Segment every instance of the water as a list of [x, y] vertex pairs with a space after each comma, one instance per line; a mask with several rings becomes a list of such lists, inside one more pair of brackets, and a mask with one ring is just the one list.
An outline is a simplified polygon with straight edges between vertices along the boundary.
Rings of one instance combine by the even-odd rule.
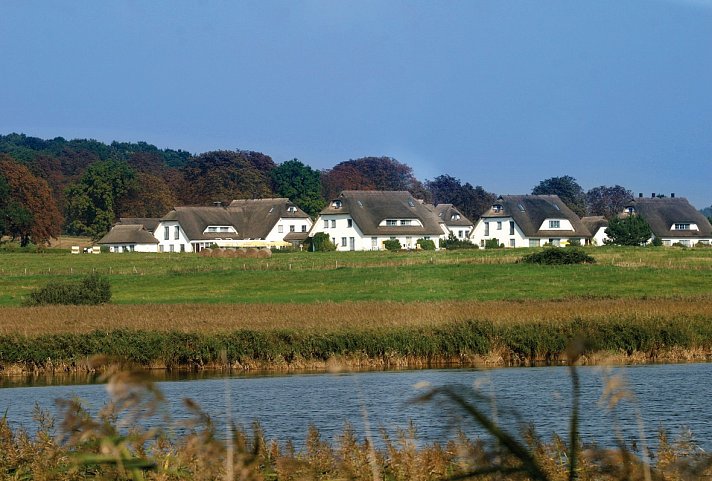
[[[474, 390], [491, 398], [477, 405], [513, 432], [530, 422], [542, 439], [549, 440], [554, 432], [566, 437], [571, 410], [571, 377], [567, 367], [536, 367], [480, 370], [468, 369], [368, 372], [341, 374], [314, 374], [196, 379], [158, 382], [158, 386], [165, 394], [172, 419], [179, 422], [190, 417], [180, 400], [187, 398], [194, 400], [220, 425], [226, 421], [228, 403], [235, 422], [248, 427], [255, 420], [259, 420], [268, 438], [282, 441], [291, 440], [298, 446], [303, 444], [309, 425], [317, 426], [324, 439], [336, 439], [348, 421], [361, 438], [365, 435], [367, 421], [376, 437], [380, 427], [392, 436], [413, 422], [420, 442], [444, 441], [455, 437], [459, 428], [472, 437], [485, 434], [463, 416], [458, 409], [443, 398], [423, 404], [412, 401], [427, 390], [415, 386], [426, 381], [432, 387], [465, 386], [463, 393], [473, 399]], [[581, 382], [581, 437], [586, 442], [613, 445], [617, 427], [628, 443], [634, 442], [641, 446], [639, 419], [642, 423], [645, 441], [654, 448], [659, 428], [664, 428], [673, 438], [692, 432], [694, 441], [706, 450], [712, 449], [712, 421], [708, 404], [712, 396], [712, 364], [678, 364], [618, 367], [606, 370], [598, 367], [582, 367], [578, 369]], [[97, 384], [58, 386], [0, 388], [0, 410], [5, 411], [12, 425], [33, 429], [32, 413], [35, 405], [56, 413], [54, 399], [79, 397], [94, 413], [108, 400], [106, 386]], [[606, 378], [612, 375], [622, 376], [634, 398], [624, 400], [611, 412], [600, 403]]]

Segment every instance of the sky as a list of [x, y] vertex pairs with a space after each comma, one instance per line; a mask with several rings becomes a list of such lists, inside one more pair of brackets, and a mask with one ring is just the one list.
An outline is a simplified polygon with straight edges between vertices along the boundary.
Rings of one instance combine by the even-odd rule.
[[621, 185], [637, 193], [674, 193], [700, 208], [712, 205], [712, 0], [573, 0], [324, 1], [78, 0], [2, 0], [0, 6], [0, 135], [16, 132], [42, 138], [91, 138], [102, 141], [145, 141], [161, 148], [181, 149], [196, 153], [222, 149], [256, 150], [268, 154], [278, 163], [294, 158], [321, 170], [363, 156], [390, 156], [412, 167], [420, 181], [446, 174], [499, 194], [525, 194], [546, 177], [572, 175], [585, 190], [601, 185]]

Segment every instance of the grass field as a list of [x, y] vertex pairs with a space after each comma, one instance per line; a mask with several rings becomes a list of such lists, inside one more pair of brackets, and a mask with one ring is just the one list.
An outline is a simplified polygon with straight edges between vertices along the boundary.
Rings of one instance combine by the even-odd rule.
[[[687, 357], [675, 349], [689, 350], [689, 358], [706, 359], [712, 345], [712, 249], [640, 248], [589, 248], [598, 262], [592, 265], [544, 266], [516, 263], [528, 250], [430, 252], [302, 253], [275, 254], [270, 259], [205, 258], [191, 254], [128, 254], [72, 255], [64, 251], [49, 250], [42, 254], [0, 253], [0, 362], [44, 364], [49, 359], [83, 363], [91, 354], [107, 353], [146, 365], [219, 365], [221, 350], [227, 349], [231, 361], [244, 365], [259, 361], [260, 368], [285, 363], [322, 363], [333, 356], [375, 359], [379, 362], [424, 362], [494, 356], [504, 363], [558, 358], [565, 350], [567, 340], [584, 334], [592, 342], [591, 349], [618, 352], [629, 356], [642, 351], [642, 358], [675, 360]], [[22, 307], [23, 298], [33, 289], [56, 280], [77, 279], [93, 271], [108, 277], [114, 293], [110, 305]]]

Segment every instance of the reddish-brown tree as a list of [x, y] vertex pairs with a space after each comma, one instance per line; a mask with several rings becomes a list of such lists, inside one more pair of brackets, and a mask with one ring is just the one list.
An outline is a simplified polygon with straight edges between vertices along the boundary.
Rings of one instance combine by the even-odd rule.
[[427, 198], [427, 192], [421, 182], [417, 180], [413, 174], [412, 168], [390, 157], [365, 157], [339, 163], [333, 168], [323, 172], [321, 177], [325, 198], [330, 199], [336, 197], [342, 190], [405, 190], [418, 197]]
[[11, 224], [8, 229], [13, 237], [19, 237], [23, 246], [31, 242], [38, 244], [47, 242], [52, 238], [58, 236], [61, 230], [62, 217], [52, 196], [50, 187], [44, 179], [34, 176], [26, 166], [16, 162], [10, 157], [6, 155], [0, 155], [0, 172], [4, 177], [9, 187], [9, 199], [30, 214], [30, 218], [23, 222]]

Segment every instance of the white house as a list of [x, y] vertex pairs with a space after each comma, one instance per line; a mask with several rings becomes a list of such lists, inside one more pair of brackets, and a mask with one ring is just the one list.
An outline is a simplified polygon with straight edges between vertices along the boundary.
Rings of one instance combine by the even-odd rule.
[[482, 215], [475, 226], [471, 239], [477, 245], [484, 247], [487, 241], [495, 239], [506, 247], [536, 247], [548, 244], [556, 246], [565, 245], [575, 239], [583, 244], [591, 235], [578, 216], [565, 205], [557, 195], [508, 195], [499, 197], [490, 209]]
[[463, 215], [456, 207], [451, 204], [440, 204], [432, 207], [440, 222], [444, 229], [446, 236], [452, 235], [457, 238], [463, 240], [469, 240], [474, 228], [473, 222]]
[[581, 218], [581, 220], [592, 236], [586, 242], [596, 246], [603, 246], [608, 239], [608, 235], [605, 232], [609, 224], [607, 219], [602, 216], [589, 216]]
[[445, 233], [435, 212], [406, 191], [344, 191], [321, 211], [309, 234], [311, 236], [321, 232], [328, 234], [339, 251], [381, 250], [385, 241], [396, 238], [404, 248], [415, 249], [418, 238], [431, 239], [438, 246], [439, 239], [445, 237]]
[[659, 238], [664, 245], [679, 244], [685, 246], [693, 246], [699, 243], [707, 245], [712, 244], [712, 226], [707, 218], [690, 204], [685, 198], [675, 197], [674, 193], [669, 197], [657, 198], [654, 193], [651, 198], [645, 198], [639, 193], [639, 198], [632, 200], [626, 207], [623, 215], [637, 214], [646, 221], [652, 230], [653, 238]]
[[[308, 215], [285, 198], [271, 198], [267, 199], [235, 200], [228, 206], [176, 207], [161, 219], [123, 219], [98, 243], [108, 245], [114, 251], [132, 250], [150, 252], [198, 252], [204, 248], [216, 245], [220, 247], [283, 247], [291, 245], [299, 246], [307, 237], [313, 222]], [[139, 248], [137, 242], [139, 234], [143, 242]], [[142, 227], [140, 234], [131, 225]], [[151, 235], [153, 242], [148, 238], [145, 234]]]

